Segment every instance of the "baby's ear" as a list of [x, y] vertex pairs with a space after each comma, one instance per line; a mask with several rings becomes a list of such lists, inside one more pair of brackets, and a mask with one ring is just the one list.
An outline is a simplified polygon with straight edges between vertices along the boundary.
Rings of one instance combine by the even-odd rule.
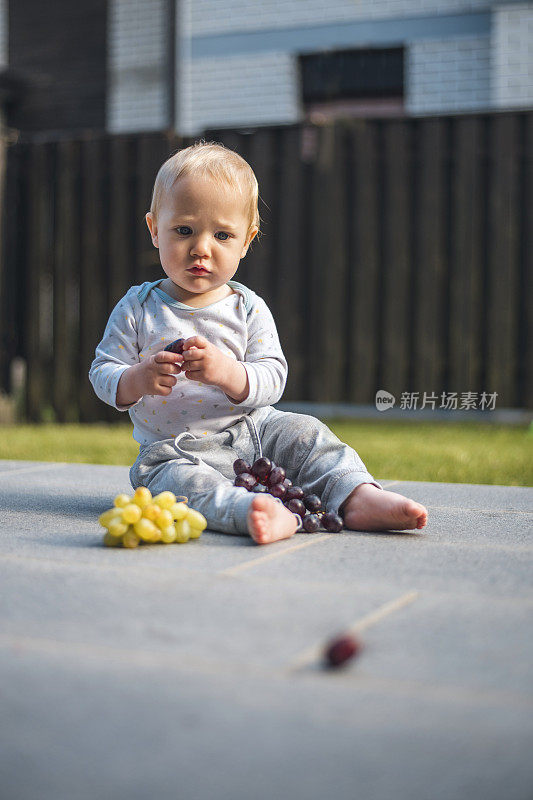
[[248, 233], [246, 241], [242, 251], [241, 259], [245, 256], [252, 241], [255, 237], [259, 230], [257, 226], [253, 226]]
[[154, 217], [154, 216], [151, 212], [148, 212], [145, 217], [146, 221], [154, 246], [158, 247], [157, 224]]

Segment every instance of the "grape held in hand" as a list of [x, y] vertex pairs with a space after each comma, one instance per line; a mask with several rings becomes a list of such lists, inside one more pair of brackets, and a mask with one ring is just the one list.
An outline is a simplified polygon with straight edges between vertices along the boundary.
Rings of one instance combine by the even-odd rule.
[[178, 338], [164, 348], [164, 350], [177, 354], [181, 355], [183, 354], [185, 339], [183, 338]]

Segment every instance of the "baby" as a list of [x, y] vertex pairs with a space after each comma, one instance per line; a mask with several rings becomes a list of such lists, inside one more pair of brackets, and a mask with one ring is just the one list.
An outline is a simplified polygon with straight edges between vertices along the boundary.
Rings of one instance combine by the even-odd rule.
[[[128, 410], [134, 426], [133, 435], [140, 446], [139, 455], [130, 472], [132, 487], [147, 486], [154, 494], [167, 489], [189, 498], [189, 503], [206, 517], [209, 529], [249, 535], [260, 545], [291, 537], [301, 526], [301, 519], [269, 494], [250, 492], [234, 485], [233, 463], [240, 457], [251, 464], [262, 455], [285, 468], [287, 477], [309, 494], [318, 494], [326, 510], [340, 513], [346, 528], [363, 531], [421, 529], [427, 522], [427, 510], [419, 503], [383, 489], [369, 473], [356, 452], [342, 442], [322, 423], [311, 416], [278, 411], [271, 406], [282, 397], [288, 370], [271, 313], [262, 298], [232, 278], [259, 229], [258, 184], [251, 167], [241, 156], [219, 144], [201, 142], [177, 152], [162, 165], [156, 178], [147, 223], [166, 278], [131, 287], [112, 312], [88, 375], [99, 398], [120, 410]], [[182, 355], [163, 348], [178, 338], [186, 339]]]

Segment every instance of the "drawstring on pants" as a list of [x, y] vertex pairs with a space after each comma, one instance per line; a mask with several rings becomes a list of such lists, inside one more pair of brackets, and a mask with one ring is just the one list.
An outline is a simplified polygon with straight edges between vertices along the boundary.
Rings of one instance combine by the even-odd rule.
[[257, 456], [254, 461], [262, 457], [262, 448], [261, 443], [255, 422], [254, 422], [253, 418], [245, 414], [240, 420], [245, 420], [249, 430], [250, 436], [252, 440], [255, 452]]
[[180, 448], [179, 443], [184, 439], [191, 439], [195, 440], [198, 438], [192, 434], [188, 432], [183, 432], [174, 438], [174, 447], [179, 455], [185, 458], [195, 465], [199, 465], [201, 462], [200, 458], [189, 453], [185, 451]]
[[[174, 438], [174, 447], [179, 455], [185, 458], [195, 465], [199, 464], [203, 461], [199, 457], [187, 452], [180, 447], [180, 442], [185, 439], [191, 439], [196, 440], [198, 437], [189, 432], [183, 432]], [[262, 457], [262, 448], [256, 424], [252, 418], [248, 415], [244, 415], [236, 421], [240, 422], [244, 420], [246, 422], [254, 448], [254, 452], [258, 455], [254, 459]]]

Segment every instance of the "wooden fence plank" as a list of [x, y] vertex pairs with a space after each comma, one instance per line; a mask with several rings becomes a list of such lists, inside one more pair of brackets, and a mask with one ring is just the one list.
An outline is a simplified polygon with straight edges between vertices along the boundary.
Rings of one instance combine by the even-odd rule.
[[79, 173], [78, 147], [71, 141], [58, 142], [56, 167], [57, 177], [55, 240], [53, 275], [53, 335], [54, 349], [53, 372], [53, 397], [54, 409], [57, 420], [63, 422], [76, 420], [78, 415], [76, 383], [78, 370], [76, 369], [78, 334], [77, 279], [77, 271], [74, 266], [79, 258], [79, 229], [80, 219], [76, 202], [76, 177]]
[[303, 171], [300, 156], [301, 138], [300, 129], [295, 127], [279, 133], [278, 148], [280, 185], [274, 210], [276, 234], [273, 244], [273, 256], [272, 271], [275, 284], [275, 299], [273, 310], [282, 346], [289, 365], [288, 379], [283, 399], [288, 401], [300, 398], [304, 377], [305, 361], [304, 357], [306, 329], [310, 322], [306, 312], [303, 289], [306, 279], [305, 266], [301, 257], [301, 247], [303, 219], [301, 198], [303, 189]]
[[[101, 303], [98, 310], [99, 320], [99, 329], [94, 344], [91, 360], [94, 355], [94, 350], [103, 333], [109, 314], [114, 304], [110, 294], [110, 269], [109, 265], [110, 257], [111, 240], [116, 233], [109, 224], [111, 217], [111, 146], [112, 138], [106, 135], [97, 134], [102, 167], [100, 173], [96, 178], [96, 194], [99, 199], [98, 215], [101, 235], [100, 236], [98, 260], [95, 264], [95, 269], [99, 271], [98, 281], [104, 290]], [[109, 404], [101, 404], [101, 419], [111, 422], [121, 418], [124, 419], [122, 414], [114, 409]], [[84, 384], [93, 396], [94, 392], [86, 376], [84, 378]], [[84, 365], [86, 375], [90, 366], [90, 362]]]
[[79, 396], [80, 418], [82, 422], [90, 422], [107, 417], [107, 411], [95, 394], [88, 380], [87, 373], [94, 357], [94, 351], [103, 334], [107, 320], [108, 308], [104, 257], [107, 247], [102, 235], [108, 224], [102, 204], [102, 180], [105, 167], [103, 140], [94, 138], [83, 141], [81, 147], [81, 208], [82, 214], [80, 276], [80, 294], [82, 298], [80, 309], [80, 333]]
[[5, 210], [8, 162], [7, 155], [7, 137], [5, 132], [4, 125], [0, 129], [0, 392], [9, 391], [9, 368], [10, 358], [8, 354], [8, 329], [3, 318], [6, 314], [7, 308], [7, 302], [8, 276], [5, 264], [6, 247], [5, 243], [6, 229], [5, 223], [6, 215]]
[[[309, 258], [309, 275], [310, 287], [308, 337], [312, 361], [309, 366], [311, 400], [321, 402], [342, 399], [345, 387], [346, 355], [346, 283], [347, 279], [346, 248], [345, 185], [344, 156], [347, 135], [344, 127], [327, 124], [320, 131], [318, 151], [313, 172], [310, 226], [311, 252]], [[324, 225], [327, 225], [328, 235], [324, 237]]]
[[519, 218], [518, 199], [517, 160], [518, 140], [517, 117], [513, 114], [503, 114], [492, 118], [490, 139], [491, 181], [489, 192], [488, 261], [488, 280], [487, 351], [486, 386], [482, 388], [489, 393], [498, 392], [497, 406], [512, 407], [516, 401], [516, 379], [517, 369], [515, 345], [518, 315], [518, 298], [519, 278], [517, 266], [518, 262], [518, 222]]
[[[445, 235], [447, 204], [445, 174], [445, 160], [447, 153], [445, 123], [441, 118], [419, 121], [418, 170], [418, 191], [415, 233], [417, 238], [416, 293], [403, 296], [400, 305], [414, 309], [413, 321], [415, 337], [412, 361], [414, 390], [420, 392], [421, 404], [424, 405], [424, 395], [438, 395], [443, 387], [445, 342], [446, 329], [444, 319], [446, 296], [445, 271], [447, 265]], [[426, 407], [439, 407], [433, 399], [432, 405]]]
[[[109, 221], [111, 233], [109, 240], [109, 270], [108, 274], [109, 304], [113, 308], [133, 283], [134, 244], [137, 240], [137, 234], [131, 229], [135, 215], [135, 194], [131, 187], [136, 154], [135, 147], [136, 137], [116, 136], [110, 142], [110, 216]], [[144, 221], [138, 221], [139, 228], [144, 225]]]
[[482, 321], [481, 304], [483, 276], [482, 243], [485, 230], [483, 216], [482, 164], [484, 144], [480, 119], [473, 117], [458, 118], [454, 120], [453, 141], [452, 184], [450, 260], [448, 270], [450, 286], [450, 302], [448, 320], [449, 358], [446, 391], [451, 392], [481, 391], [481, 357], [482, 351], [481, 328]]
[[27, 216], [23, 205], [26, 199], [26, 175], [28, 163], [27, 146], [17, 145], [9, 149], [6, 166], [3, 216], [2, 221], [2, 246], [0, 273], [0, 335], [0, 388], [7, 393], [10, 389], [10, 367], [13, 358], [23, 350], [23, 337], [26, 302], [24, 295], [26, 276], [25, 272], [27, 239], [24, 227], [20, 222]]
[[362, 120], [352, 125], [351, 138], [351, 166], [348, 173], [349, 184], [352, 188], [351, 194], [347, 255], [350, 271], [349, 295], [348, 374], [348, 399], [355, 403], [373, 403], [377, 385], [379, 302], [379, 240], [380, 236], [379, 215], [378, 146], [378, 123]]
[[520, 173], [522, 177], [522, 185], [520, 215], [521, 224], [520, 249], [520, 321], [517, 331], [517, 340], [518, 375], [516, 405], [533, 410], [533, 246], [533, 114], [522, 116], [522, 147]]
[[47, 339], [50, 324], [49, 311], [50, 268], [49, 261], [51, 246], [50, 234], [53, 227], [52, 211], [51, 207], [52, 195], [49, 177], [49, 168], [50, 146], [46, 144], [37, 144], [31, 148], [29, 166], [29, 196], [27, 229], [32, 232], [29, 243], [27, 269], [27, 316], [28, 326], [25, 343], [27, 367], [26, 412], [29, 421], [41, 421], [43, 412], [49, 405], [50, 399], [49, 395]]
[[[320, 130], [314, 126], [308, 126], [304, 132], [302, 140], [302, 193], [300, 198], [302, 227], [299, 236], [300, 247], [299, 258], [305, 277], [301, 285], [301, 300], [303, 307], [303, 319], [304, 335], [301, 348], [301, 356], [303, 365], [302, 376], [302, 382], [299, 388], [299, 397], [308, 400], [312, 397], [311, 384], [313, 373], [320, 366], [316, 351], [315, 336], [319, 327], [315, 324], [311, 324], [312, 316], [312, 309], [311, 300], [313, 293], [313, 282], [311, 278], [311, 263], [314, 240], [313, 235], [313, 227], [315, 223], [313, 215], [313, 189], [316, 157], [318, 152]], [[312, 146], [309, 147], [309, 134], [312, 134]]]
[[415, 307], [410, 269], [411, 261], [411, 220], [409, 199], [411, 188], [412, 162], [411, 151], [411, 125], [403, 121], [393, 120], [385, 129], [383, 156], [384, 193], [382, 210], [383, 220], [383, 255], [380, 303], [381, 307], [379, 369], [380, 387], [394, 394], [398, 403], [402, 391], [408, 390], [408, 363], [409, 327], [415, 324], [421, 309], [416, 306], [416, 314], [412, 314]]

